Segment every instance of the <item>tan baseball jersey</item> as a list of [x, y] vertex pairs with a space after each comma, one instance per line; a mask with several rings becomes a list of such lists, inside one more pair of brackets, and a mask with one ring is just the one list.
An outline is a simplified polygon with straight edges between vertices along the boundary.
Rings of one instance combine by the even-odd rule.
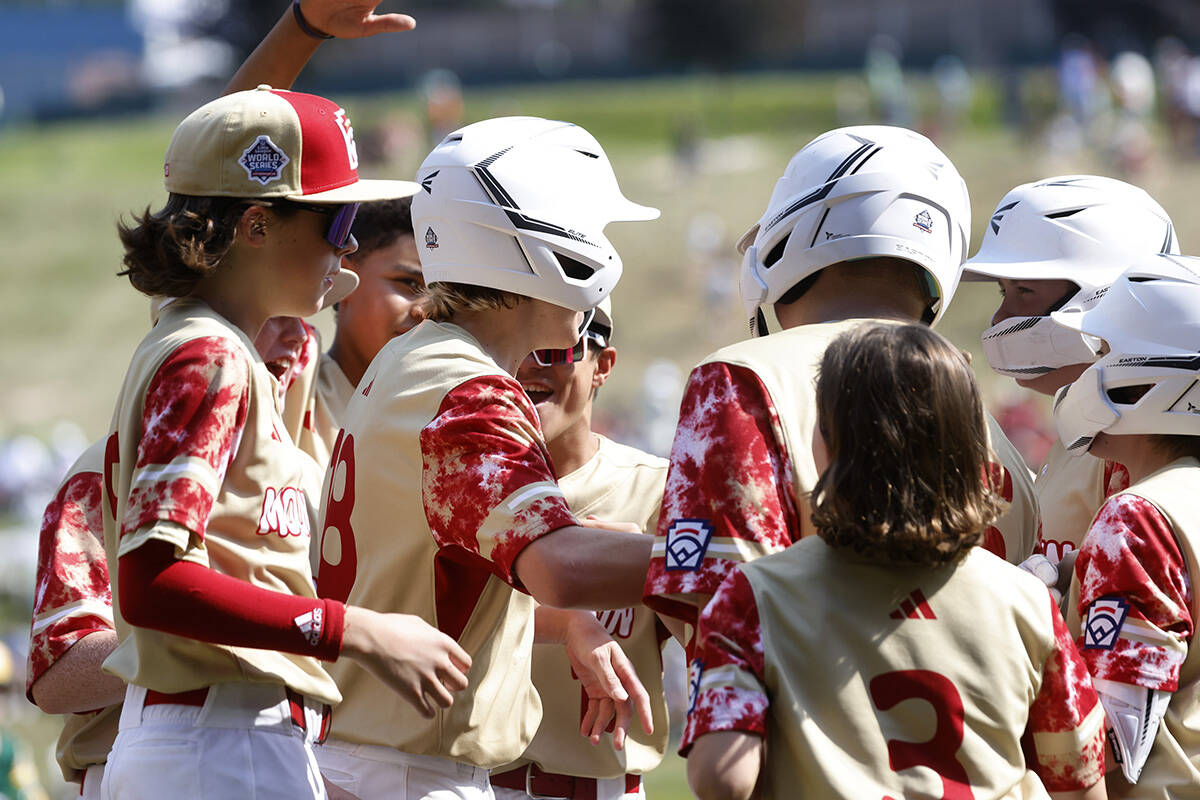
[[555, 480], [534, 407], [514, 379], [498, 367], [471, 335], [458, 326], [428, 321], [389, 342], [371, 363], [348, 406], [325, 479], [318, 580], [320, 594], [379, 611], [416, 614], [457, 640], [472, 657], [468, 688], [457, 695], [452, 706], [427, 719], [361, 667], [340, 661], [330, 668], [345, 698], [333, 721], [332, 736], [345, 741], [393, 747], [406, 752], [444, 757], [489, 769], [510, 762], [526, 750], [541, 718], [541, 704], [530, 680], [534, 600], [522, 591], [511, 567], [522, 549], [540, 536], [576, 522]]
[[[641, 606], [596, 613], [611, 635], [627, 654], [649, 695], [653, 711], [654, 734], [646, 735], [637, 724], [632, 726], [623, 751], [614, 750], [610, 735], [595, 746], [579, 734], [581, 715], [587, 704], [579, 682], [572, 676], [570, 663], [561, 645], [534, 645], [532, 677], [543, 704], [543, 717], [534, 740], [519, 761], [494, 771], [500, 773], [533, 761], [546, 772], [593, 778], [613, 778], [629, 773], [643, 774], [660, 764], [669, 739], [669, 723], [662, 681], [661, 646], [669, 635], [649, 608]], [[587, 463], [558, 481], [570, 507], [578, 518], [592, 517], [612, 522], [633, 522], [652, 535], [660, 508], [668, 461], [598, 435], [600, 449]]]
[[1107, 497], [1128, 487], [1129, 477], [1127, 470], [1119, 463], [1097, 458], [1088, 454], [1069, 455], [1056, 437], [1034, 485], [1041, 517], [1037, 551], [1054, 563], [1058, 563], [1064, 555], [1079, 548], [1095, 515]]
[[[764, 337], [741, 342], [717, 351], [692, 371], [682, 401], [656, 541], [645, 588], [645, 602], [654, 610], [692, 622], [732, 567], [782, 549], [813, 532], [809, 496], [818, 476], [811, 452], [816, 420], [815, 382], [817, 369], [827, 344], [843, 331], [882, 320], [853, 319], [836, 322], [801, 326]], [[995, 458], [991, 478], [1010, 505], [985, 538], [985, 546], [1016, 564], [1031, 554], [1036, 540], [1037, 511], [1028, 467], [988, 415], [990, 441]]]
[[[27, 677], [27, 694], [30, 700], [32, 684], [80, 639], [95, 632], [114, 630], [109, 577], [103, 544], [102, 479], [105, 439], [93, 443], [72, 466], [45, 511], [41, 525]], [[89, 765], [105, 763], [116, 735], [121, 703], [87, 713], [63, 715], [64, 726], [56, 747], [56, 757], [65, 779], [78, 782]]]
[[1189, 457], [1170, 464], [1108, 499], [1096, 516], [1077, 557], [1068, 621], [1082, 656], [1094, 677], [1173, 693], [1137, 785], [1129, 786], [1119, 769], [1108, 775], [1108, 796], [1161, 800], [1200, 796], [1200, 660], [1191, 647], [1200, 610], [1195, 593], [1195, 576], [1200, 574], [1200, 516], [1195, 499], [1200, 480], [1200, 461]]
[[[298, 379], [297, 384], [304, 383], [303, 388], [294, 384], [293, 389], [302, 388], [304, 392], [302, 413], [295, 428], [288, 427], [293, 433], [295, 443], [325, 469], [328, 465], [331, 451], [341, 426], [341, 421], [355, 388], [329, 353], [323, 353], [315, 361], [315, 368], [310, 370], [308, 379]], [[287, 403], [292, 403], [293, 390], [289, 390]]]
[[[180, 559], [194, 562], [263, 588], [305, 597], [315, 597], [308, 557], [313, 518], [305, 490], [315, 484], [315, 465], [291, 441], [279, 415], [277, 386], [246, 336], [200, 301], [178, 300], [163, 310], [158, 322], [136, 349], [120, 393], [105, 454], [104, 537], [109, 564], [153, 538], [173, 544]], [[284, 684], [305, 695], [331, 704], [341, 700], [335, 685], [315, 658], [261, 649], [212, 644], [126, 624], [120, 613], [120, 598], [114, 581], [115, 620], [121, 643], [105, 662], [105, 669], [131, 683], [161, 692], [182, 692], [224, 682], [246, 681]]]
[[811, 536], [783, 552], [735, 568], [701, 617], [692, 674], [693, 700], [683, 741], [684, 750], [705, 733], [734, 730], [766, 738], [766, 758], [762, 781], [765, 798], [1045, 798], [1047, 792], [1088, 788], [1103, 775], [1103, 710], [1060, 614], [1041, 582], [979, 547], [958, 564], [918, 568], [863, 562]]

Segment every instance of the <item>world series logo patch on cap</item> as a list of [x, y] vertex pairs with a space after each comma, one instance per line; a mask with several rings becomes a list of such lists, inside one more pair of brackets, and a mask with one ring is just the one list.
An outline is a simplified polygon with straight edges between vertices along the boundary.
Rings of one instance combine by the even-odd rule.
[[282, 169], [290, 162], [290, 158], [277, 146], [273, 142], [268, 135], [263, 134], [257, 137], [254, 143], [244, 151], [239, 159], [239, 163], [246, 171], [249, 179], [257, 181], [264, 186], [281, 177]]
[[675, 519], [666, 532], [665, 569], [669, 571], [698, 570], [706, 553], [714, 531], [713, 527], [708, 520], [698, 519]]
[[1129, 610], [1129, 604], [1119, 598], [1102, 598], [1093, 602], [1089, 608], [1085, 628], [1084, 649], [1113, 649]]

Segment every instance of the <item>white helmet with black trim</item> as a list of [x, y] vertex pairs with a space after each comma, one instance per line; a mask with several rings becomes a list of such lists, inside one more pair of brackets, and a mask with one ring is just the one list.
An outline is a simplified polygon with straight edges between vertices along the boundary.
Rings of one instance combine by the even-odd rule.
[[416, 174], [422, 188], [412, 201], [413, 225], [426, 282], [454, 282], [500, 289], [579, 311], [594, 308], [615, 286], [622, 272], [622, 260], [603, 233], [607, 223], [622, 220], [650, 220], [659, 217], [659, 210], [632, 203], [623, 196], [607, 156], [592, 135], [575, 124], [530, 117], [506, 117], [475, 123], [448, 135], [427, 157]]
[[1077, 454], [1085, 453], [1098, 433], [1125, 434], [1176, 434], [1200, 436], [1200, 258], [1168, 255], [1145, 257], [1118, 278], [1091, 309], [1065, 309], [1051, 314], [1056, 323], [1102, 339], [1109, 351], [1087, 368], [1075, 382], [1059, 390], [1054, 403], [1055, 425], [1065, 448]]
[[[1145, 190], [1115, 179], [1098, 176], [1077, 175], [1056, 177], [1018, 186], [1002, 198], [988, 224], [979, 251], [964, 265], [963, 280], [1068, 280], [1077, 286], [1049, 310], [1085, 307], [1097, 299], [1097, 291], [1111, 284], [1135, 259], [1154, 253], [1180, 253], [1172, 222], [1164, 209]], [[985, 330], [981, 338], [985, 355], [995, 372], [1017, 378], [1033, 378], [1058, 368], [1093, 361], [1099, 352], [1094, 337], [1054, 325], [1048, 315], [1008, 318]]]
[[949, 159], [927, 138], [904, 128], [885, 126], [861, 126], [838, 129], [819, 136], [795, 154], [777, 183], [762, 219], [741, 238], [741, 291], [752, 334], [766, 335], [762, 309], [779, 301], [793, 287], [822, 269], [839, 262], [876, 257], [889, 257], [909, 261], [923, 269], [932, 301], [926, 321], [933, 322], [945, 311], [956, 289], [969, 238], [970, 208], [966, 185]]

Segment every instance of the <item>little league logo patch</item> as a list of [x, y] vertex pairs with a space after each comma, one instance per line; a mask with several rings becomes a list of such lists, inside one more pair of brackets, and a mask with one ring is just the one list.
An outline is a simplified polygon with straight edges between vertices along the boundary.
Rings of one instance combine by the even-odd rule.
[[699, 569], [712, 537], [714, 529], [707, 519], [675, 519], [666, 532], [666, 571], [694, 571]]
[[1118, 598], [1103, 598], [1093, 602], [1089, 608], [1085, 628], [1084, 649], [1113, 649], [1129, 610], [1129, 604]]
[[290, 158], [278, 147], [273, 143], [269, 136], [264, 134], [259, 136], [252, 145], [244, 151], [239, 159], [239, 163], [246, 171], [249, 179], [257, 181], [264, 186], [281, 177], [282, 169], [290, 162]]
[[434, 232], [430, 226], [425, 233], [425, 241], [427, 249], [438, 249], [438, 238], [435, 232]]
[[914, 217], [914, 227], [931, 234], [933, 221], [931, 216], [927, 210], [924, 210]]

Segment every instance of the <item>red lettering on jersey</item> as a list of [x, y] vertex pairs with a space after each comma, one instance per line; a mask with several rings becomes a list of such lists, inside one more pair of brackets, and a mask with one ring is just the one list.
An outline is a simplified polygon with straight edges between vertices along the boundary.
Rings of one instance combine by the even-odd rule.
[[926, 701], [933, 707], [936, 717], [936, 725], [933, 737], [926, 742], [914, 742], [891, 739], [887, 742], [890, 768], [897, 772], [919, 766], [929, 767], [941, 777], [943, 785], [942, 800], [974, 800], [966, 770], [957, 759], [957, 753], [963, 741], [964, 723], [964, 709], [960, 694], [951, 681], [944, 676], [928, 670], [901, 670], [878, 675], [870, 681], [869, 688], [872, 700], [881, 711], [888, 711], [904, 700], [917, 699]]
[[265, 493], [257, 531], [261, 536], [274, 532], [281, 536], [311, 536], [306, 499], [302, 490], [294, 487], [285, 487], [281, 489], [267, 487]]
[[113, 486], [114, 474], [113, 469], [120, 458], [118, 433], [114, 431], [107, 440], [104, 459], [103, 484], [109, 509], [109, 515], [115, 520], [117, 502]]
[[634, 621], [634, 608], [624, 608], [622, 609], [599, 611], [595, 612], [598, 619], [612, 637], [626, 639], [631, 635]]
[[315, 429], [314, 428], [312, 418], [312, 414], [311, 410], [306, 410], [303, 421], [302, 426], [306, 429], [311, 431]]
[[[357, 565], [356, 545], [351, 523], [351, 516], [355, 500], [355, 474], [353, 444], [353, 435], [347, 434], [343, 428], [337, 437], [331, 458], [332, 472], [329, 489], [324, 506], [324, 522], [319, 549], [320, 563], [316, 585], [319, 596], [346, 602], [356, 577]], [[331, 535], [338, 535], [340, 543], [340, 558], [336, 564], [326, 560], [325, 538]]]

